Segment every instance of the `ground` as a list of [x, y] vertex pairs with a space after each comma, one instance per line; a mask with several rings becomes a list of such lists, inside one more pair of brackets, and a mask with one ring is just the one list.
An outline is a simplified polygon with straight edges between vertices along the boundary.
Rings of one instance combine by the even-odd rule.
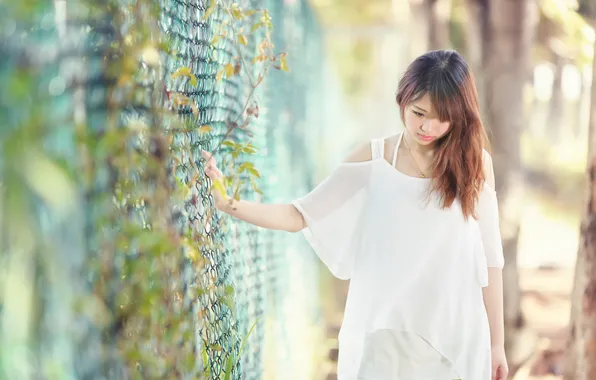
[[568, 332], [567, 328], [570, 314], [570, 297], [573, 280], [573, 268], [568, 268], [558, 269], [520, 269], [520, 284], [523, 294], [522, 304], [527, 321], [532, 331], [537, 333], [538, 339], [536, 352], [532, 359], [520, 369], [514, 378], [516, 380], [530, 379], [534, 380], [559, 379], [563, 377], [555, 375], [562, 374], [563, 364], [563, 355]]

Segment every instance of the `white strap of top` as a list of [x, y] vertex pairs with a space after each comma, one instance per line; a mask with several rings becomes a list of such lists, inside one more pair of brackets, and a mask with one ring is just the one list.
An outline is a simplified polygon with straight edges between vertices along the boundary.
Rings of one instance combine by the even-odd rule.
[[398, 137], [392, 161], [392, 166], [395, 167], [399, 148], [400, 147], [403, 136], [403, 131]]
[[375, 139], [371, 140], [371, 156], [373, 160], [381, 158], [384, 158], [384, 140], [382, 139]]

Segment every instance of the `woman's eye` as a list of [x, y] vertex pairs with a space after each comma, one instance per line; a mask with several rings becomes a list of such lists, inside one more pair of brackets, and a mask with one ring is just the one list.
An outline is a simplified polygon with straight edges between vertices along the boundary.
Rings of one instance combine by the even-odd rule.
[[425, 116], [421, 113], [416, 111], [412, 111], [416, 116], [420, 117]]

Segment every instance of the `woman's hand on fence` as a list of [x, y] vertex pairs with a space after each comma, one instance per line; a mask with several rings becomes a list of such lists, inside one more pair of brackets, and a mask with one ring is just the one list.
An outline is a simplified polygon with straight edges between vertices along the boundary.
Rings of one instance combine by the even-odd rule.
[[290, 232], [297, 232], [303, 229], [306, 225], [302, 215], [293, 204], [264, 204], [256, 202], [244, 200], [233, 200], [226, 195], [225, 188], [223, 184], [224, 177], [221, 171], [217, 167], [217, 163], [210, 152], [203, 151], [202, 155], [206, 162], [204, 170], [206, 175], [211, 179], [214, 185], [212, 191], [216, 208], [236, 218], [257, 226], [268, 229], [278, 230], [282, 230]]
[[[209, 177], [214, 184], [212, 194], [214, 198], [215, 206], [218, 210], [223, 210], [228, 203], [228, 198], [225, 192], [225, 186], [223, 186], [223, 181], [224, 177], [222, 172], [217, 166], [217, 162], [211, 153], [204, 150], [202, 152], [202, 156], [206, 161], [204, 170], [205, 174]], [[218, 182], [221, 185], [217, 185]]]

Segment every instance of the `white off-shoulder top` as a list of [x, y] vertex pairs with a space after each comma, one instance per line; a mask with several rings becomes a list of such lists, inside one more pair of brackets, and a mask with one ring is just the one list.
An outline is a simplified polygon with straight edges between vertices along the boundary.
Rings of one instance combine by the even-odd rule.
[[482, 288], [488, 285], [488, 267], [502, 267], [504, 262], [499, 227], [498, 205], [495, 191], [485, 183], [477, 205], [478, 220], [464, 217], [457, 199], [450, 208], [441, 210], [439, 196], [427, 192], [432, 179], [407, 176], [396, 169], [395, 163], [402, 135], [399, 136], [391, 164], [384, 157], [384, 139], [376, 139], [371, 142], [372, 160], [358, 163], [343, 163], [309, 194], [292, 202], [302, 214], [307, 224], [303, 233], [319, 257], [336, 277], [351, 280], [344, 318], [339, 337], [338, 380], [367, 379], [431, 380], [438, 379], [489, 380], [491, 376], [490, 337], [488, 321], [482, 295]]

